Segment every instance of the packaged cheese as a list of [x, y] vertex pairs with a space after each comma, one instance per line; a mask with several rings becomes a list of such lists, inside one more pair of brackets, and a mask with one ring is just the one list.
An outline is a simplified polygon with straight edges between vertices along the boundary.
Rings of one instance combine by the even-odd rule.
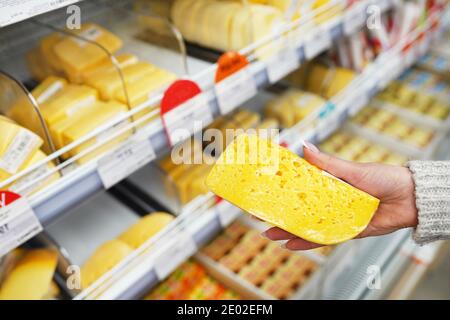
[[26, 167], [26, 163], [32, 158], [35, 153], [43, 145], [43, 140], [38, 136], [32, 132], [19, 126], [11, 122], [1, 121], [0, 124], [0, 181], [4, 180], [17, 173]]
[[[72, 32], [76, 35], [82, 38], [67, 36], [53, 46], [53, 51], [58, 58], [66, 75], [72, 82], [81, 83], [82, 79], [82, 73], [87, 70], [96, 66], [109, 59], [108, 53], [113, 54], [122, 46], [122, 40], [107, 30], [98, 25], [91, 23], [87, 23], [82, 25], [81, 29]], [[82, 39], [93, 41], [99, 45], [97, 45]]]
[[19, 259], [0, 287], [0, 300], [39, 300], [48, 297], [48, 294], [51, 289], [53, 276], [58, 262], [58, 257], [55, 251], [48, 249], [33, 249], [25, 252]]
[[[67, 145], [78, 140], [85, 135], [91, 132], [97, 128], [110, 122], [124, 115], [128, 110], [126, 106], [114, 101], [109, 102], [98, 102], [86, 110], [87, 112], [82, 114], [77, 120], [65, 128], [62, 136], [64, 145]], [[106, 130], [95, 137], [79, 145], [68, 152], [68, 156], [74, 156], [90, 146], [102, 141], [128, 124], [130, 120], [126, 119], [125, 120]], [[78, 161], [80, 163], [84, 163], [105, 152], [128, 137], [132, 132], [127, 131], [122, 134], [99, 146], [85, 156], [81, 157]]]
[[132, 248], [122, 241], [114, 239], [106, 242], [97, 249], [83, 265], [81, 269], [81, 282], [82, 288], [87, 288], [104, 274], [110, 270], [133, 251]]
[[285, 148], [275, 145], [269, 141], [253, 136], [243, 134], [237, 137], [235, 141], [229, 145], [209, 174], [206, 184], [214, 193], [263, 220], [267, 221], [300, 237], [310, 241], [322, 244], [333, 244], [345, 241], [355, 237], [366, 228], [378, 206], [379, 200], [370, 195], [347, 184], [333, 177], [302, 159]]
[[163, 212], [154, 212], [141, 219], [136, 223], [129, 228], [117, 238], [122, 241], [128, 245], [132, 248], [136, 249], [153, 236], [160, 231], [174, 219], [173, 215]]

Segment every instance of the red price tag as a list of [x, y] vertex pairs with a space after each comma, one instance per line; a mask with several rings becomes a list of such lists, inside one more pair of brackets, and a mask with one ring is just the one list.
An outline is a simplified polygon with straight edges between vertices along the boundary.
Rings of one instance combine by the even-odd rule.
[[160, 112], [164, 127], [170, 143], [172, 146], [179, 142], [184, 140], [211, 123], [213, 119], [213, 117], [207, 101], [200, 88], [196, 83], [190, 80], [176, 80], [165, 92], [161, 104]]

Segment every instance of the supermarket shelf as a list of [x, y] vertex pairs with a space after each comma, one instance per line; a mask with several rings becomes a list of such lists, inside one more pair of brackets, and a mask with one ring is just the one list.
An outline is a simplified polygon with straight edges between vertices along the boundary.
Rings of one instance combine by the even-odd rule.
[[31, 18], [45, 13], [50, 12], [63, 7], [80, 2], [80, 0], [43, 0], [38, 3], [32, 4], [30, 2], [18, 1], [0, 1], [0, 28], [16, 23], [20, 21], [26, 20]]
[[[99, 192], [105, 189], [99, 174], [97, 162], [93, 162], [75, 169], [38, 194], [31, 196], [29, 200], [39, 220], [44, 227], [50, 223], [58, 216], [90, 198]], [[313, 29], [305, 41], [297, 41], [297, 46], [293, 48], [295, 55], [289, 57], [297, 60], [297, 65], [316, 56], [328, 48], [332, 42], [344, 34], [348, 34], [363, 26], [365, 19], [358, 19], [358, 23], [349, 25], [348, 21], [357, 14], [365, 13], [365, 8], [373, 2], [366, 0], [359, 5], [350, 7], [345, 14], [332, 19]], [[269, 78], [270, 68], [281, 68], [284, 72], [281, 77], [288, 74], [291, 70], [279, 64], [287, 64], [277, 55], [269, 61], [254, 61], [248, 67], [250, 73], [256, 84], [258, 91], [272, 84]], [[209, 109], [214, 118], [220, 114], [218, 100], [214, 88], [211, 84], [216, 65], [211, 66], [197, 73], [192, 77], [203, 89]], [[141, 137], [149, 141], [154, 150], [157, 157], [164, 154], [171, 148], [160, 117], [146, 127], [145, 132]], [[161, 93], [134, 109], [122, 117], [93, 132], [88, 136], [92, 137], [118, 124], [132, 115], [159, 103], [163, 97]], [[389, 0], [385, 0], [380, 5], [382, 10], [388, 9], [393, 3]], [[276, 41], [277, 36], [273, 35], [266, 40]], [[59, 153], [46, 160], [55, 159]], [[122, 145], [125, 145], [132, 141], [133, 137]], [[288, 64], [292, 65], [292, 60]], [[29, 169], [30, 172], [34, 167]]]

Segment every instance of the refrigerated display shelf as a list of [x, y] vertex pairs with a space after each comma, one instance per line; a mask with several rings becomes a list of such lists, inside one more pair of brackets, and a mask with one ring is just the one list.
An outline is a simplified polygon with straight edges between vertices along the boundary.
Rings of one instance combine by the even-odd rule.
[[[98, 163], [91, 163], [75, 169], [35, 196], [30, 197], [29, 201], [39, 220], [44, 227], [50, 223], [59, 215], [80, 203], [87, 200], [97, 193], [105, 189], [98, 171]], [[361, 13], [366, 7], [375, 1], [365, 1], [356, 6], [351, 6], [345, 14], [332, 19], [319, 26], [305, 42], [299, 43], [295, 50], [298, 63], [316, 56], [329, 47], [317, 48], [317, 45], [325, 35], [334, 40], [343, 35], [353, 31], [362, 26], [364, 19], [358, 24], [351, 24], [351, 29], [344, 27], [349, 19], [357, 12]], [[155, 151], [157, 157], [169, 151], [170, 145], [161, 120], [159, 117], [146, 127], [146, 137]], [[249, 69], [259, 91], [271, 83], [268, 74], [268, 68], [278, 66], [269, 61], [256, 61], [250, 64]], [[131, 111], [119, 119], [105, 126], [104, 131], [131, 116], [157, 103], [163, 98], [161, 93]], [[216, 66], [214, 65], [195, 74], [192, 78], [202, 86], [211, 86], [211, 78]], [[216, 117], [220, 114], [217, 97], [213, 88], [209, 88], [205, 93], [209, 107], [213, 116]], [[380, 6], [382, 10], [387, 10], [393, 3], [389, 0], [385, 0]], [[305, 49], [309, 46], [315, 46], [314, 50], [309, 50], [305, 58]], [[272, 40], [276, 41], [278, 36], [273, 35], [263, 41]], [[63, 153], [59, 151], [58, 155], [53, 155], [52, 159]], [[249, 48], [244, 48], [242, 52], [249, 51]], [[286, 70], [286, 75], [290, 70]]]

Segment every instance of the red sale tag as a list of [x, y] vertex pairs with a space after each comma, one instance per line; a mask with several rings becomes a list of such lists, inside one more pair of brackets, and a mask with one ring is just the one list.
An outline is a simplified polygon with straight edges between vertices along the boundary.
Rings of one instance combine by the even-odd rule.
[[194, 82], [190, 80], [176, 80], [165, 92], [161, 104], [160, 112], [164, 127], [171, 146], [186, 139], [199, 130], [205, 127], [211, 123], [213, 119], [212, 113], [206, 99], [198, 85]]

